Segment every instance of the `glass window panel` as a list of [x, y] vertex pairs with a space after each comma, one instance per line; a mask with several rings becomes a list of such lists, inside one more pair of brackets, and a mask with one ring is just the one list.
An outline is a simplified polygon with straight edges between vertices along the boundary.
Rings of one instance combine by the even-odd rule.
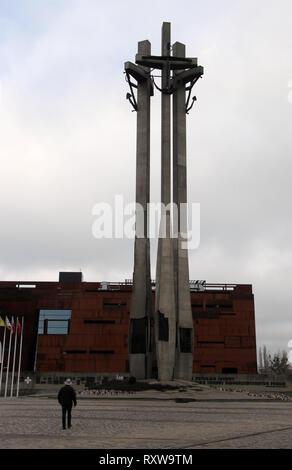
[[48, 323], [48, 328], [67, 328], [68, 324], [68, 320], [64, 321], [49, 320]]
[[46, 319], [48, 321], [47, 328], [47, 334], [68, 334], [68, 322], [71, 318], [71, 310], [40, 310], [39, 319], [38, 330], [38, 334], [44, 334], [44, 324]]
[[60, 335], [64, 334], [64, 335], [68, 333], [68, 328], [60, 328], [48, 327], [47, 332], [47, 334], [52, 335]]
[[53, 320], [51, 319], [61, 320], [65, 320], [70, 319], [71, 315], [62, 314], [64, 315], [62, 315], [57, 313], [54, 313], [50, 314], [46, 314], [44, 318], [44, 319]]
[[47, 330], [47, 334], [67, 334], [68, 332], [68, 321], [57, 321], [49, 320], [48, 323]]
[[71, 310], [40, 310], [40, 319], [70, 319], [71, 317]]

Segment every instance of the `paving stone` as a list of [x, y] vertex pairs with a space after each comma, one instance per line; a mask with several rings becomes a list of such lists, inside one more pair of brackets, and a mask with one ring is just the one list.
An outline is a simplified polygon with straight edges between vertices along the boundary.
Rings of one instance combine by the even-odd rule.
[[265, 448], [282, 449], [291, 448], [292, 438], [292, 401], [263, 401], [259, 400], [245, 401], [245, 395], [237, 401], [228, 401], [229, 395], [223, 393], [215, 395], [204, 395], [201, 400], [184, 403], [176, 403], [174, 399], [157, 399], [153, 396], [140, 400], [133, 398], [125, 400], [117, 399], [79, 398], [77, 407], [72, 409], [72, 429], [62, 431], [61, 416], [61, 409], [55, 397], [38, 397], [0, 398], [0, 449], [136, 449], [206, 449], [210, 448], [219, 449], [248, 449]]

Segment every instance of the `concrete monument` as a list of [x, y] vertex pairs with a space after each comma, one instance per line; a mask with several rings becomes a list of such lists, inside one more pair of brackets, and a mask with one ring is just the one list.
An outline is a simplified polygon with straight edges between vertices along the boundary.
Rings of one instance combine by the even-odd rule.
[[[139, 42], [135, 63], [125, 62], [125, 71], [130, 88], [127, 97], [137, 113], [137, 156], [136, 179], [136, 201], [141, 209], [136, 211], [136, 231], [140, 230], [135, 239], [133, 290], [131, 302], [129, 341], [129, 352], [130, 372], [138, 378], [146, 378], [151, 376], [153, 355], [152, 326], [154, 320], [155, 341], [159, 380], [171, 380], [175, 378], [191, 380], [192, 376], [193, 350], [193, 324], [190, 297], [188, 255], [186, 244], [186, 226], [181, 227], [180, 206], [187, 203], [186, 140], [186, 115], [193, 105], [195, 98], [190, 102], [191, 92], [195, 83], [203, 74], [203, 68], [197, 65], [197, 59], [185, 57], [185, 46], [177, 41], [171, 48], [171, 23], [164, 22], [162, 28], [162, 39], [161, 56], [151, 56], [151, 47], [148, 41]], [[161, 92], [161, 199], [162, 207], [158, 245], [156, 272], [156, 291], [155, 314], [153, 310], [151, 296], [150, 255], [148, 232], [149, 174], [150, 166], [150, 98], [153, 94], [153, 85]], [[171, 96], [173, 107], [173, 193], [171, 198]], [[154, 68], [161, 71], [161, 87], [158, 87], [151, 72]], [[178, 220], [173, 228], [171, 202], [177, 207]], [[133, 89], [137, 88], [137, 100]], [[189, 96], [186, 101], [186, 90]], [[142, 225], [144, 232], [140, 234]]]

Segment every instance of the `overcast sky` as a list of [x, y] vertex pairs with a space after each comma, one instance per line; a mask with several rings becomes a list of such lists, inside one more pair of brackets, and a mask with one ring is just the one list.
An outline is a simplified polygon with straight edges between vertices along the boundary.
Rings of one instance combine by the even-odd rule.
[[[255, 296], [257, 347], [265, 343], [272, 353], [286, 348], [292, 336], [291, 158], [292, 152], [292, 65], [291, 0], [181, 0], [142, 1], [118, 0], [0, 0], [0, 130], [1, 180], [0, 190], [1, 232], [0, 280], [57, 280], [60, 270], [82, 270], [86, 281], [122, 281], [133, 276], [133, 240], [97, 240], [92, 236], [93, 206], [100, 202], [113, 203], [116, 194], [122, 195], [126, 204], [135, 200], [135, 174], [136, 116], [125, 97], [128, 91], [123, 72], [124, 61], [134, 61], [138, 41], [148, 39], [152, 44], [152, 54], [160, 55], [161, 25], [164, 20], [172, 23], [172, 42], [185, 42], [188, 56], [196, 57], [206, 72], [194, 89], [198, 100], [187, 118], [188, 148], [188, 201], [201, 204], [201, 238], [199, 247], [189, 253], [191, 279], [203, 279], [209, 282], [252, 284]], [[157, 91], [152, 101], [151, 148], [151, 202], [158, 202], [160, 193], [160, 97]], [[152, 277], [155, 277], [157, 241], [151, 240]]]

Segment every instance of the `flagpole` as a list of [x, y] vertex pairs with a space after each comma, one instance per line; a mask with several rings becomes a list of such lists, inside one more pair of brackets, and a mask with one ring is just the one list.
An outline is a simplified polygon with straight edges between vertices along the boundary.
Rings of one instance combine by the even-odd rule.
[[[8, 358], [7, 363], [6, 376], [5, 391], [5, 395], [4, 395], [6, 398], [7, 394], [8, 379], [9, 373], [9, 369], [10, 357], [11, 345], [12, 331], [12, 327], [10, 331], [9, 343]], [[12, 318], [13, 320], [13, 317]]]
[[19, 390], [20, 372], [21, 366], [22, 352], [23, 334], [24, 321], [24, 317], [22, 316], [21, 334], [20, 343], [19, 360], [18, 371], [17, 386], [17, 390], [16, 395], [18, 398], [19, 394]]
[[6, 333], [6, 325], [5, 328], [3, 340], [3, 345], [2, 360], [1, 364], [0, 381], [0, 397], [1, 395], [2, 383], [3, 371], [4, 363], [5, 349]]
[[13, 395], [13, 388], [14, 382], [15, 364], [16, 355], [17, 345], [17, 332], [18, 316], [16, 322], [14, 325], [14, 332], [15, 336], [14, 347], [13, 362], [12, 371], [11, 388], [11, 398]]

